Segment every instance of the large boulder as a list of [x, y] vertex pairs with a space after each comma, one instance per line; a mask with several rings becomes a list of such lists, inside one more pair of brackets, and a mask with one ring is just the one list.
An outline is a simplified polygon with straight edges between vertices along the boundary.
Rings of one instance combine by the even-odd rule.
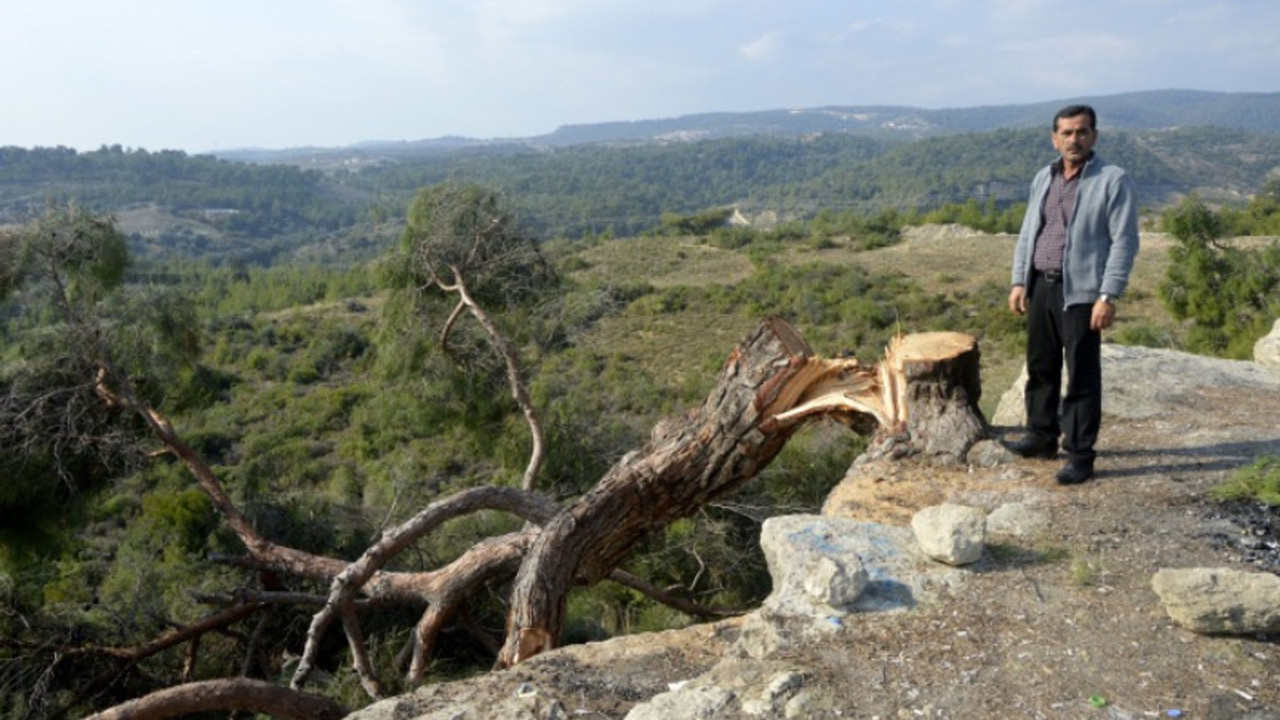
[[1161, 569], [1152, 578], [1152, 588], [1159, 596], [1168, 614], [1178, 625], [1198, 633], [1209, 634], [1263, 634], [1280, 632], [1280, 576], [1268, 573], [1251, 573], [1225, 568], [1190, 568], [1186, 569]]
[[[1103, 383], [1103, 413], [1113, 417], [1138, 420], [1169, 414], [1170, 409], [1195, 405], [1195, 389], [1207, 387], [1236, 387], [1274, 390], [1280, 387], [1280, 375], [1258, 363], [1206, 357], [1165, 349], [1103, 344], [1101, 352]], [[992, 419], [993, 424], [999, 426], [1025, 426], [1024, 392], [1027, 376], [1025, 368], [1011, 388], [1003, 394]]]
[[1270, 333], [1258, 340], [1254, 347], [1254, 358], [1257, 363], [1271, 368], [1280, 369], [1280, 319], [1277, 319]]
[[859, 553], [857, 523], [845, 519], [816, 516], [780, 516], [766, 520], [761, 531], [761, 544], [774, 584], [773, 591], [763, 604], [765, 609], [781, 615], [816, 617], [849, 612], [869, 583], [869, 577]]
[[853, 613], [906, 610], [946, 589], [953, 590], [964, 581], [965, 572], [931, 562], [921, 553], [911, 529], [824, 515], [793, 515], [769, 518], [761, 529], [761, 543], [773, 580], [773, 591], [762, 605], [763, 614], [823, 621]]

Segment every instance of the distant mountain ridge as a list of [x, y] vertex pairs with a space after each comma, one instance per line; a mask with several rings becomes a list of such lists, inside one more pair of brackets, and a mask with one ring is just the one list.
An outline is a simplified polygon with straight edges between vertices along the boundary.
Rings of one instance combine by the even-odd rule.
[[1222, 93], [1187, 90], [1159, 90], [1108, 96], [1074, 98], [1026, 104], [927, 110], [908, 106], [829, 106], [804, 109], [688, 115], [670, 119], [564, 126], [548, 135], [531, 139], [551, 144], [656, 139], [683, 134], [711, 137], [726, 137], [747, 134], [804, 134], [816, 132], [848, 132], [881, 135], [903, 135], [913, 139], [932, 135], [1045, 126], [1058, 109], [1069, 104], [1084, 103], [1093, 105], [1100, 115], [1100, 126], [1128, 130], [1153, 130], [1197, 126], [1215, 126], [1264, 133], [1280, 133], [1280, 93]]
[[547, 134], [521, 138], [478, 139], [457, 136], [407, 141], [367, 141], [340, 148], [314, 148], [231, 150], [212, 153], [222, 158], [253, 162], [297, 162], [304, 157], [319, 161], [332, 154], [390, 157], [443, 154], [489, 146], [567, 147], [576, 145], [680, 142], [750, 136], [800, 136], [818, 133], [844, 133], [888, 139], [913, 140], [949, 134], [1046, 127], [1054, 112], [1067, 104], [1088, 103], [1098, 109], [1100, 128], [1135, 131], [1211, 126], [1264, 134], [1280, 134], [1280, 93], [1232, 93], [1190, 90], [1153, 90], [1105, 96], [1088, 96], [1032, 103], [945, 109], [925, 109], [906, 106], [868, 105], [691, 114], [672, 118], [565, 125]]

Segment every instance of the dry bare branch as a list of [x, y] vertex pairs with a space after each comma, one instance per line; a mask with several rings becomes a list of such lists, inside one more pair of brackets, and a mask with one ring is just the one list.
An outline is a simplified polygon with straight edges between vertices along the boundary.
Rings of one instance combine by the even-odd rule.
[[609, 575], [609, 579], [634, 590], [660, 603], [693, 617], [709, 618], [718, 617], [732, 617], [744, 614], [747, 610], [741, 609], [719, 608], [706, 606], [679, 596], [667, 590], [661, 589], [639, 577], [620, 569], [615, 568]]
[[450, 497], [432, 504], [407, 521], [386, 533], [358, 559], [333, 578], [329, 597], [323, 609], [314, 616], [308, 632], [306, 645], [292, 681], [292, 688], [301, 687], [313, 667], [325, 629], [381, 567], [414, 542], [448, 520], [482, 510], [504, 510], [537, 524], [543, 523], [561, 509], [558, 504], [534, 494], [511, 488], [481, 487], [462, 491]]

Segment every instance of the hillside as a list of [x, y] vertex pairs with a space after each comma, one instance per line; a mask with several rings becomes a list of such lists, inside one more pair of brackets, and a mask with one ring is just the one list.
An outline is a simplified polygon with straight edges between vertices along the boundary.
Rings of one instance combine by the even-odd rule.
[[[564, 130], [557, 141], [515, 140], [475, 143], [455, 139], [426, 143], [423, 153], [415, 143], [223, 154], [218, 158], [113, 146], [85, 153], [63, 148], [0, 148], [0, 224], [24, 222], [52, 201], [73, 200], [94, 211], [116, 213], [133, 239], [134, 253], [145, 260], [171, 262], [196, 258], [261, 265], [284, 261], [347, 263], [368, 259], [392, 244], [410, 199], [419, 188], [446, 181], [484, 183], [509, 195], [527, 226], [545, 239], [635, 235], [658, 227], [664, 215], [733, 206], [758, 226], [807, 220], [823, 212], [872, 214], [971, 201], [1007, 208], [1023, 200], [1029, 176], [1053, 157], [1045, 126], [1058, 102], [1023, 106], [926, 111], [854, 108], [699, 117]], [[1242, 95], [1167, 91], [1096, 99], [1102, 112], [1100, 152], [1130, 170], [1144, 208], [1155, 211], [1194, 191], [1215, 202], [1239, 204], [1259, 191], [1280, 165], [1280, 134], [1273, 125], [1278, 94]], [[863, 132], [859, 126], [914, 112], [899, 124], [929, 131]]]

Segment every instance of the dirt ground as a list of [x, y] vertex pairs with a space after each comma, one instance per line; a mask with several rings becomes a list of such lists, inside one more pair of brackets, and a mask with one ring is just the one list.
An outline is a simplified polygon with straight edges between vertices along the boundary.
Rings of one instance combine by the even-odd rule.
[[935, 471], [902, 470], [898, 477], [872, 481], [857, 494], [866, 502], [852, 514], [902, 525], [917, 508], [948, 500], [992, 509], [1005, 502], [1024, 502], [1048, 513], [1049, 525], [1034, 537], [993, 543], [967, 583], [952, 596], [904, 614], [850, 624], [840, 647], [824, 652], [833, 679], [848, 686], [853, 707], [844, 717], [954, 717], [958, 718], [1155, 717], [1280, 719], [1280, 637], [1201, 637], [1173, 625], [1150, 587], [1151, 576], [1163, 567], [1227, 566], [1252, 571], [1280, 572], [1276, 543], [1274, 515], [1245, 505], [1224, 506], [1207, 498], [1207, 490], [1264, 452], [1280, 452], [1280, 432], [1274, 420], [1280, 397], [1233, 388], [1200, 391], [1197, 406], [1150, 421], [1105, 421], [1097, 479], [1079, 487], [1059, 487], [1052, 481], [1060, 462], [1028, 459], [990, 470], [941, 476]]
[[[1217, 388], [1198, 393], [1196, 406], [1143, 421], [1104, 420], [1097, 479], [1078, 487], [1055, 486], [1056, 460], [1019, 460], [990, 469], [951, 470], [903, 465], [882, 474], [862, 473], [842, 514], [870, 521], [906, 526], [916, 509], [947, 500], [993, 509], [1008, 502], [1027, 503], [1049, 519], [1034, 535], [994, 540], [960, 586], [908, 611], [848, 617], [840, 629], [761, 661], [731, 660], [742, 619], [558, 650], [507, 671], [423, 690], [394, 716], [411, 717], [465, 703], [498, 709], [518, 696], [531, 717], [623, 718], [633, 705], [696, 677], [741, 684], [750, 673], [799, 672], [806, 692], [838, 700], [803, 716], [855, 718], [1198, 718], [1217, 720], [1280, 720], [1280, 637], [1205, 637], [1175, 626], [1150, 587], [1151, 576], [1162, 567], [1223, 566], [1280, 573], [1273, 513], [1243, 506], [1224, 506], [1208, 498], [1207, 490], [1264, 452], [1280, 453], [1280, 429], [1274, 420], [1280, 394]], [[736, 709], [707, 717], [749, 717]]]

